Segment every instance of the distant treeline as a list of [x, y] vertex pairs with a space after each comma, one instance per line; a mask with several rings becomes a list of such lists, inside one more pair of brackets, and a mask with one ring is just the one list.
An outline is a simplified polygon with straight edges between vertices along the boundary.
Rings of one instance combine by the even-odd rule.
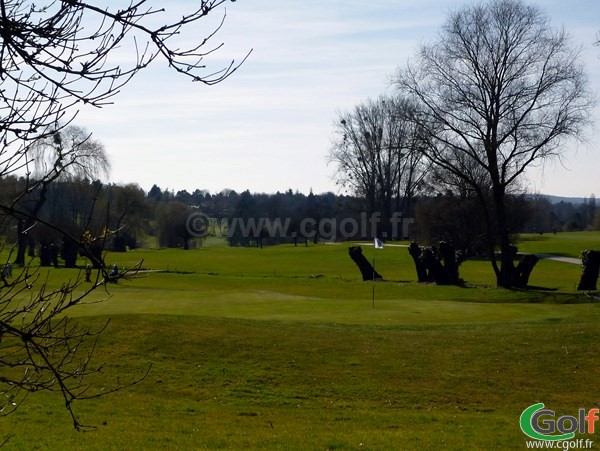
[[[147, 242], [163, 247], [188, 248], [201, 245], [210, 236], [224, 237], [233, 246], [259, 246], [286, 243], [301, 245], [325, 241], [391, 239], [407, 239], [430, 243], [449, 241], [469, 255], [485, 254], [485, 220], [475, 198], [450, 192], [433, 196], [422, 195], [410, 200], [410, 211], [398, 211], [391, 215], [369, 209], [369, 203], [360, 197], [330, 193], [306, 194], [291, 190], [269, 194], [225, 190], [214, 194], [198, 189], [192, 192], [164, 190], [155, 185], [147, 192], [135, 184], [120, 185], [84, 180], [65, 180], [53, 182], [43, 191], [29, 190], [27, 195], [16, 199], [15, 194], [26, 191], [24, 178], [0, 177], [0, 200], [4, 203], [15, 202], [24, 213], [38, 210], [40, 221], [29, 225], [26, 216], [10, 216], [0, 212], [0, 235], [7, 245], [14, 245], [15, 259], [23, 261], [27, 255], [40, 257], [42, 265], [61, 264], [75, 266], [77, 259], [77, 247], [56, 229], [64, 230], [75, 240], [103, 237], [102, 246], [117, 252], [124, 252]], [[515, 236], [520, 233], [556, 233], [564, 231], [600, 230], [600, 214], [593, 194], [580, 205], [567, 202], [553, 203], [546, 196], [512, 195], [510, 199], [510, 224]]]

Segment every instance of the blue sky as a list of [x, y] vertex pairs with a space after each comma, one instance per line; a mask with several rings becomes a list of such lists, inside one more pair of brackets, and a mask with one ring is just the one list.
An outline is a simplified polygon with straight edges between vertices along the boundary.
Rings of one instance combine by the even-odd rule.
[[[104, 143], [112, 161], [111, 181], [119, 183], [136, 182], [147, 190], [155, 183], [164, 189], [192, 191], [197, 188], [218, 192], [225, 188], [258, 192], [273, 192], [291, 189], [307, 193], [312, 188], [314, 192], [339, 191], [331, 179], [335, 169], [327, 160], [337, 111], [349, 109], [368, 98], [391, 92], [390, 78], [415, 53], [419, 44], [435, 38], [449, 11], [469, 2], [438, 0], [374, 0], [369, 2], [352, 0], [239, 0], [227, 5], [227, 17], [223, 28], [212, 42], [226, 45], [206, 61], [210, 68], [217, 70], [233, 58], [240, 60], [252, 48], [252, 54], [238, 72], [221, 84], [210, 87], [200, 85], [169, 71], [159, 62], [134, 79], [114, 100], [115, 104], [99, 110], [82, 110], [76, 123], [85, 127]], [[529, 172], [528, 187], [534, 191], [567, 196], [600, 195], [600, 149], [597, 129], [590, 129], [588, 143], [568, 146], [563, 163], [555, 162]], [[537, 1], [557, 26], [563, 25], [572, 34], [574, 43], [583, 46], [591, 86], [600, 93], [600, 47], [591, 46], [600, 27], [600, 4], [597, 0]], [[201, 40], [219, 17], [215, 16], [212, 22], [201, 23], [182, 39]], [[194, 1], [169, 1], [167, 8], [193, 6]], [[594, 119], [600, 127], [600, 112], [597, 108]]]

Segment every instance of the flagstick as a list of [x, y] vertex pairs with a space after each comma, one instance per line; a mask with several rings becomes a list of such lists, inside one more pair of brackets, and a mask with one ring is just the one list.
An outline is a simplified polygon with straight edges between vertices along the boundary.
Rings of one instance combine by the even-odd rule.
[[374, 309], [375, 295], [375, 285], [373, 285], [372, 290], [372, 309]]

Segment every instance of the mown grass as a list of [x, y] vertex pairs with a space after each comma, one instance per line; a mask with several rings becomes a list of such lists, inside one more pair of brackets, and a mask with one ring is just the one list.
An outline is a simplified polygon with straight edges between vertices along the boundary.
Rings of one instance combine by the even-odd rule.
[[[144, 383], [103, 399], [80, 404], [79, 412], [86, 421], [100, 426], [96, 432], [83, 434], [72, 431], [59, 401], [46, 395], [33, 395], [15, 415], [2, 420], [3, 436], [10, 436], [10, 446], [17, 449], [157, 449], [161, 448], [290, 449], [437, 449], [522, 449], [525, 440], [518, 428], [518, 416], [524, 408], [540, 400], [564, 415], [596, 404], [599, 343], [597, 339], [598, 305], [589, 305], [577, 316], [511, 323], [405, 327], [401, 326], [323, 324], [157, 315], [126, 315], [115, 317], [95, 357], [108, 363], [101, 380], [105, 384], [117, 375], [123, 381], [141, 375], [150, 362], [154, 366]], [[85, 321], [98, 325], [104, 318], [90, 318]]]
[[569, 257], [580, 258], [582, 250], [600, 250], [600, 233], [596, 231], [592, 232], [578, 232], [568, 233], [546, 234], [541, 235], [537, 234], [527, 234], [521, 235], [518, 245], [520, 251], [525, 252], [531, 252], [553, 254]]
[[[110, 316], [111, 320], [94, 357], [106, 367], [93, 381], [97, 390], [140, 377], [152, 365], [149, 376], [140, 384], [113, 395], [75, 405], [82, 421], [99, 426], [96, 431], [84, 434], [73, 431], [59, 395], [35, 393], [13, 415], [0, 419], [0, 444], [5, 438], [10, 449], [485, 449], [522, 449], [525, 438], [517, 426], [520, 412], [539, 401], [561, 414], [574, 414], [579, 407], [598, 407], [597, 393], [599, 304], [573, 289], [582, 269], [578, 265], [542, 260], [531, 278], [532, 290], [516, 291], [496, 289], [488, 261], [468, 261], [460, 268], [467, 288], [418, 285], [407, 249], [390, 247], [380, 251], [363, 248], [389, 282], [365, 284], [347, 253], [347, 244], [303, 247], [283, 246], [261, 249], [212, 247], [194, 250], [144, 250], [108, 256], [108, 261], [126, 267], [143, 259], [145, 268], [164, 271], [109, 287], [110, 296], [105, 302], [79, 306], [71, 312], [81, 323], [97, 328]], [[599, 233], [556, 238], [558, 252], [551, 251], [552, 238], [526, 241], [526, 252], [576, 254], [564, 245], [568, 241], [576, 249], [600, 238]], [[52, 269], [41, 273], [52, 288], [79, 274], [76, 270]], [[107, 294], [95, 293], [91, 301]]]

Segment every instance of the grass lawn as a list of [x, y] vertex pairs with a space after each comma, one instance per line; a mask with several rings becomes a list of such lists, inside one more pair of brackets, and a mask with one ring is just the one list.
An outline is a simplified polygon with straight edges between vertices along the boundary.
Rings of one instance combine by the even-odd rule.
[[537, 234], [528, 234], [522, 235], [518, 246], [520, 251], [525, 252], [531, 252], [551, 254], [555, 254], [568, 257], [574, 257], [581, 258], [581, 250], [600, 250], [600, 232], [594, 232], [558, 233], [556, 235], [550, 234], [539, 235]]
[[[94, 357], [106, 367], [94, 381], [96, 390], [139, 377], [152, 365], [149, 375], [143, 382], [116, 394], [75, 405], [82, 422], [99, 426], [93, 433], [75, 433], [59, 396], [46, 393], [32, 394], [16, 413], [0, 419], [0, 438], [11, 449], [505, 449], [524, 449], [525, 438], [518, 426], [519, 414], [530, 405], [541, 401], [560, 415], [576, 414], [578, 408], [598, 407], [597, 388], [600, 305], [574, 290], [582, 268], [577, 265], [543, 260], [535, 269], [530, 282], [535, 289], [524, 291], [497, 290], [489, 262], [468, 261], [460, 268], [467, 288], [418, 285], [406, 248], [364, 249], [388, 283], [362, 283], [345, 245], [283, 246], [261, 249], [231, 248], [215, 246], [193, 250], [145, 250], [109, 255], [108, 261], [125, 267], [143, 259], [143, 267], [162, 271], [110, 287], [107, 301], [81, 306], [71, 312], [81, 322], [95, 327], [112, 318]], [[600, 233], [527, 236], [520, 250], [574, 256], [586, 247], [600, 248]], [[78, 275], [76, 270], [54, 269], [41, 273], [51, 287]], [[107, 293], [95, 293], [92, 300]]]

